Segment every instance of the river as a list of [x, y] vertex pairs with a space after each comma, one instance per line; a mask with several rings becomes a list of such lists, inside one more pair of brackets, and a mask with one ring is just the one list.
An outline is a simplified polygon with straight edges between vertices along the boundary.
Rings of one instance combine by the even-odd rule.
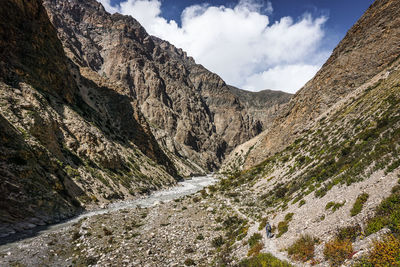
[[123, 209], [141, 207], [150, 207], [156, 205], [161, 202], [166, 202], [196, 193], [205, 187], [213, 184], [218, 180], [212, 175], [205, 176], [201, 176], [192, 178], [178, 183], [178, 185], [173, 187], [155, 192], [147, 196], [138, 199], [118, 202], [110, 204], [105, 208], [86, 212], [80, 215], [60, 223], [46, 226], [39, 226], [31, 230], [22, 233], [18, 233], [8, 237], [0, 239], [0, 249], [2, 249], [13, 246], [13, 243], [22, 240], [35, 237], [41, 234], [52, 232], [61, 229], [79, 221], [81, 219], [101, 214], [110, 213]]

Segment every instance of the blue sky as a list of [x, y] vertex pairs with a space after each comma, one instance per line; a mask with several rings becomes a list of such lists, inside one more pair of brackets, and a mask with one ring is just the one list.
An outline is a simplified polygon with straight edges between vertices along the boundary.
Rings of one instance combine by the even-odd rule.
[[[330, 31], [330, 34], [335, 35], [333, 38], [343, 38], [345, 34], [350, 28], [362, 15], [374, 1], [372, 0], [287, 0], [271, 0], [274, 10], [274, 11], [271, 15], [271, 20], [279, 20], [281, 17], [286, 16], [299, 17], [307, 11], [315, 16], [326, 14], [330, 17], [326, 24], [326, 28]], [[239, 2], [237, 1], [215, 0], [163, 0], [161, 8], [162, 16], [168, 20], [172, 19], [180, 23], [180, 16], [183, 10], [190, 5], [203, 4], [233, 6]], [[122, 1], [120, 0], [112, 0], [113, 5], [118, 4]]]
[[265, 89], [281, 90], [294, 93], [304, 85], [318, 70], [329, 56], [332, 50], [345, 35], [350, 28], [362, 15], [374, 0], [255, 0], [210, 0], [100, 0], [109, 12], [118, 12], [135, 17], [144, 27], [151, 34], [167, 40], [178, 47], [182, 48], [198, 62], [218, 74], [228, 83], [238, 87], [254, 91]]

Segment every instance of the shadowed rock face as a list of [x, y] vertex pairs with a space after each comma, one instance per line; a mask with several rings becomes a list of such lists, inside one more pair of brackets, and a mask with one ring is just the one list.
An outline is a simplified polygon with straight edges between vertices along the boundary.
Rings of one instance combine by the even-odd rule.
[[260, 129], [268, 129], [270, 125], [274, 118], [278, 115], [280, 110], [291, 100], [292, 94], [287, 93], [279, 91], [268, 90], [264, 90], [257, 92], [253, 92], [242, 90], [232, 86], [228, 86], [230, 91], [237, 96], [247, 112], [249, 114], [256, 120], [261, 121]]
[[23, 1], [8, 1], [2, 1], [2, 9], [0, 12], [0, 76], [6, 81], [10, 83], [16, 83], [20, 77], [28, 81], [41, 89], [53, 94], [61, 96], [70, 103], [74, 101], [74, 96], [77, 92], [77, 88], [74, 83], [72, 76], [68, 71], [68, 63], [63, 51], [62, 46], [55, 34], [54, 27], [48, 23], [48, 17], [45, 10], [39, 1], [30, 1], [26, 3]]
[[[132, 17], [117, 14], [109, 15], [100, 4], [93, 0], [86, 1], [80, 0], [65, 1], [61, 0], [45, 0], [44, 4], [63, 44], [67, 55], [79, 66], [88, 68], [122, 87], [121, 93], [137, 101], [143, 114], [149, 123], [158, 142], [172, 159], [182, 174], [187, 175], [191, 173], [216, 169], [227, 153], [239, 144], [257, 135], [270, 120], [270, 116], [257, 116], [234, 94], [220, 77], [197, 64], [181, 50], [165, 41], [148, 35], [142, 26]], [[265, 103], [257, 112], [274, 110], [278, 107], [268, 98], [264, 98]], [[288, 97], [282, 99], [278, 106], [288, 101]]]
[[266, 132], [256, 141], [251, 143], [256, 143], [249, 154], [245, 163], [245, 167], [252, 166], [285, 147], [295, 140], [299, 133], [307, 129], [312, 121], [334, 104], [379, 73], [389, 67], [400, 55], [400, 7], [397, 0], [379, 0], [374, 3], [351, 29], [335, 49], [330, 57], [313, 79], [308, 82], [302, 89], [295, 94], [289, 103], [280, 113]]

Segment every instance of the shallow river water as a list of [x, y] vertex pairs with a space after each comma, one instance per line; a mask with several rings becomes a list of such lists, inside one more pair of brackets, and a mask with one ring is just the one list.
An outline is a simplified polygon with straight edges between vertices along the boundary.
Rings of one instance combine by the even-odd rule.
[[218, 180], [212, 175], [195, 177], [178, 183], [177, 186], [155, 192], [147, 196], [134, 200], [117, 202], [108, 205], [107, 208], [95, 210], [83, 213], [80, 215], [61, 223], [40, 227], [40, 226], [24, 233], [18, 233], [12, 236], [0, 240], [0, 250], [13, 245], [11, 244], [24, 239], [32, 238], [41, 234], [50, 232], [61, 229], [81, 220], [79, 219], [90, 217], [96, 215], [108, 213], [128, 208], [145, 207], [150, 207], [156, 205], [161, 202], [165, 202], [180, 198], [184, 196], [190, 195], [195, 193], [207, 186], [215, 183]]

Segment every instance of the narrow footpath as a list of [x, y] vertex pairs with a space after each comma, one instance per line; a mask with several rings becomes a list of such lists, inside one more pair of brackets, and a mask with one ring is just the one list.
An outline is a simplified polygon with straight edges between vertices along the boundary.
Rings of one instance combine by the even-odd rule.
[[269, 253], [271, 254], [275, 257], [283, 261], [286, 261], [291, 264], [295, 266], [299, 266], [299, 264], [295, 262], [294, 262], [286, 256], [286, 254], [282, 252], [277, 249], [276, 240], [273, 236], [273, 238], [267, 238], [266, 233], [264, 229], [260, 231], [258, 230], [259, 226], [259, 222], [255, 221], [251, 218], [246, 215], [242, 212], [241, 212], [237, 206], [231, 203], [230, 199], [225, 199], [227, 204], [241, 217], [245, 219], [249, 222], [251, 226], [248, 231], [248, 236], [250, 236], [255, 233], [259, 233], [263, 236], [262, 240], [264, 244], [264, 248], [260, 252]]

